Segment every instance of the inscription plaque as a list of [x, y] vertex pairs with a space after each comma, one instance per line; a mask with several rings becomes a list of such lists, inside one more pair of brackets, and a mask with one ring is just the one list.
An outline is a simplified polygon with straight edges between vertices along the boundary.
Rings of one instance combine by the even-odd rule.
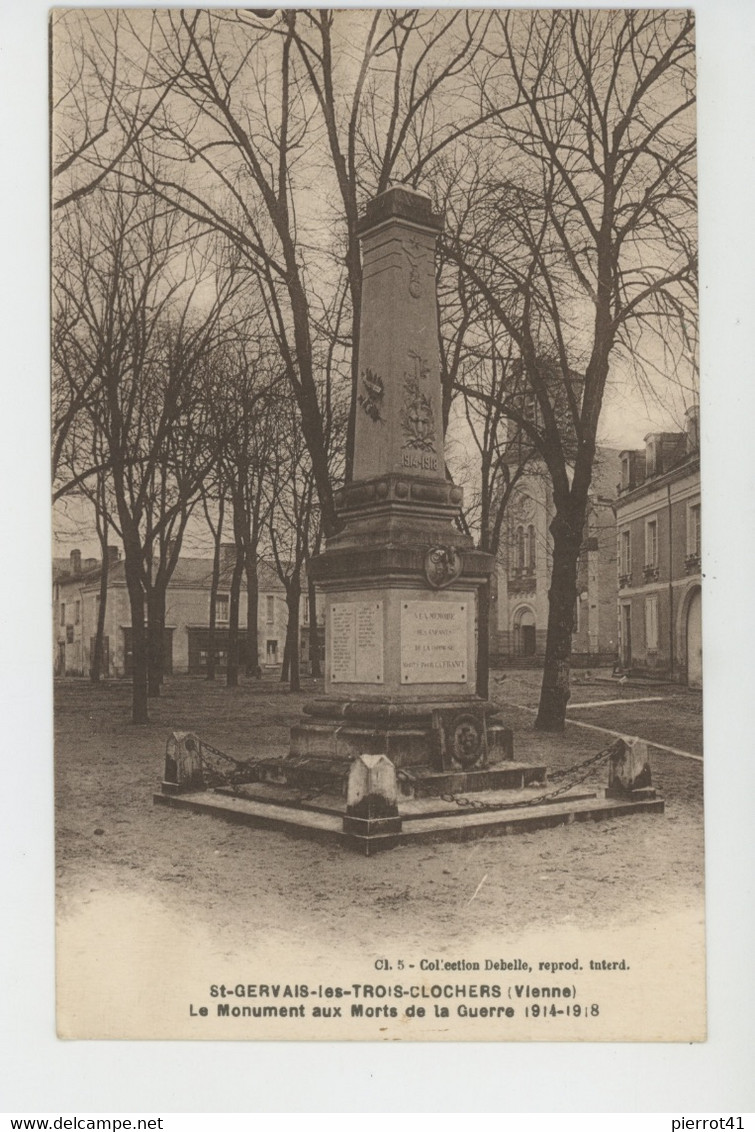
[[382, 602], [359, 603], [350, 602], [330, 605], [330, 660], [331, 682], [362, 683], [383, 683], [384, 678], [383, 663], [383, 637]]
[[420, 601], [401, 602], [401, 679], [403, 684], [424, 683], [467, 683], [469, 669], [467, 637], [467, 603]]

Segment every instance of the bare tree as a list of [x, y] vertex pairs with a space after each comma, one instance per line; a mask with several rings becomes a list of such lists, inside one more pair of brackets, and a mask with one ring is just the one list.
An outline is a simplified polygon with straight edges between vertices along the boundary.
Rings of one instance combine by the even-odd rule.
[[489, 107], [480, 114], [478, 103], [464, 99], [470, 68], [480, 50], [490, 18], [487, 12], [378, 9], [368, 15], [322, 9], [299, 11], [283, 10], [280, 20], [286, 36], [290, 36], [305, 67], [307, 85], [315, 95], [326, 130], [332, 173], [337, 185], [345, 227], [343, 249], [352, 315], [351, 354], [352, 393], [345, 452], [346, 479], [351, 479], [358, 381], [359, 332], [362, 287], [358, 232], [359, 210], [368, 198], [384, 191], [396, 180], [416, 186], [444, 150], [492, 116]]
[[205, 449], [200, 377], [209, 354], [228, 330], [221, 318], [239, 286], [232, 271], [220, 272], [195, 241], [189, 247], [185, 220], [153, 199], [114, 188], [92, 194], [67, 214], [57, 233], [53, 268], [57, 294], [77, 307], [77, 319], [69, 321], [68, 353], [77, 360], [69, 371], [89, 387], [84, 403], [107, 467], [115, 503], [112, 518], [124, 544], [126, 585], [129, 593], [134, 674], [133, 722], [146, 722], [148, 673], [146, 606], [150, 614], [152, 693], [159, 691], [166, 588], [177, 560], [182, 533], [214, 454]]
[[497, 13], [502, 49], [499, 70], [487, 73], [488, 85], [503, 84], [521, 107], [498, 117], [501, 173], [481, 184], [465, 246], [456, 246], [457, 261], [515, 346], [530, 396], [517, 404], [510, 400], [505, 410], [542, 457], [552, 480], [555, 514], [552, 524], [553, 558], [544, 677], [536, 726], [552, 731], [563, 728], [567, 703], [577, 560], [582, 539], [604, 392], [611, 367], [625, 363], [638, 367], [655, 339], [669, 380], [695, 346], [696, 274], [694, 165], [693, 18], [690, 12], [663, 11]]
[[[473, 490], [472, 498], [465, 509], [467, 525], [476, 536], [476, 545], [497, 560], [501, 549], [505, 515], [515, 489], [527, 471], [533, 455], [533, 448], [520, 433], [513, 435], [512, 426], [506, 415], [506, 406], [516, 394], [518, 382], [510, 340], [503, 338], [494, 320], [488, 318], [485, 324], [477, 327], [476, 341], [468, 346], [466, 358], [453, 388], [461, 395], [467, 437], [472, 438], [468, 450], [473, 459], [469, 477]], [[490, 627], [494, 579], [487, 579], [478, 591], [477, 672], [477, 693], [486, 699], [489, 692], [490, 647]]]
[[[209, 476], [200, 487], [200, 495], [205, 518], [213, 538], [213, 563], [211, 575], [210, 602], [208, 630], [207, 669], [207, 680], [214, 681], [216, 672], [216, 641], [217, 605], [221, 568], [222, 544], [225, 514], [225, 486], [217, 469], [215, 469], [216, 482], [213, 484]], [[217, 510], [213, 516], [213, 504]]]
[[291, 692], [300, 690], [300, 613], [302, 589], [302, 573], [309, 554], [312, 527], [314, 521], [315, 483], [310, 459], [293, 413], [279, 416], [276, 448], [277, 458], [271, 469], [271, 505], [268, 521], [269, 540], [277, 573], [285, 589], [288, 615], [281, 681], [288, 679]]
[[[277, 12], [167, 12], [160, 15], [159, 34], [140, 37], [155, 90], [170, 86], [169, 96], [137, 140], [144, 184], [198, 221], [225, 235], [241, 252], [266, 293], [269, 319], [297, 405], [313, 468], [326, 535], [335, 529], [327, 423], [313, 358], [320, 335], [328, 333], [328, 311], [343, 308], [344, 285], [348, 299], [344, 332], [338, 331], [338, 346], [345, 354], [351, 344], [351, 386], [356, 384], [361, 278], [357, 233], [358, 212], [365, 199], [399, 179], [415, 186], [441, 154], [462, 136], [491, 120], [499, 108], [482, 107], [470, 67], [481, 49], [490, 13], [378, 11], [366, 21], [361, 14], [286, 10]], [[353, 405], [347, 429], [344, 474], [350, 478], [354, 426]], [[316, 206], [310, 189], [315, 179], [322, 189]]]
[[[210, 421], [208, 434], [225, 494], [232, 508], [233, 535], [236, 553], [230, 588], [229, 651], [226, 679], [229, 686], [236, 686], [239, 676], [239, 619], [241, 586], [245, 576], [247, 589], [246, 675], [256, 675], [259, 669], [257, 636], [258, 602], [257, 564], [260, 544], [269, 505], [265, 485], [276, 439], [275, 419], [280, 410], [282, 378], [277, 354], [266, 330], [256, 290], [249, 290], [243, 319], [236, 325], [236, 338], [217, 354], [205, 393]], [[216, 556], [220, 551], [219, 521], [216, 530]]]
[[166, 100], [172, 85], [170, 81], [156, 88], [150, 83], [146, 64], [156, 28], [157, 12], [139, 16], [139, 35], [135, 34], [133, 15], [124, 9], [68, 10], [52, 11], [50, 23], [51, 78], [52, 209], [56, 211], [74, 205], [99, 187], [111, 173], [119, 169]]

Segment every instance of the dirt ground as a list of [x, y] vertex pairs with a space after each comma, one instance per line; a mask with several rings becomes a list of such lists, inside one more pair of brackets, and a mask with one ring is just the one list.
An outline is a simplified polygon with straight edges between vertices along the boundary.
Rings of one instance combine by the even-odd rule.
[[[347, 940], [356, 947], [394, 936], [420, 948], [441, 937], [449, 946], [479, 933], [487, 936], [584, 923], [616, 928], [676, 912], [700, 919], [703, 888], [702, 763], [658, 752], [653, 759], [654, 783], [666, 799], [666, 814], [573, 825], [521, 835], [473, 842], [401, 847], [368, 860], [344, 850], [272, 832], [237, 827], [212, 818], [153, 806], [152, 795], [159, 786], [166, 740], [172, 729], [188, 729], [237, 758], [284, 752], [289, 728], [314, 685], [295, 697], [270, 678], [233, 689], [194, 678], [174, 678], [167, 683], [162, 697], [151, 704], [151, 723], [138, 727], [129, 722], [130, 688], [116, 681], [94, 689], [85, 681], [62, 680], [56, 687], [57, 872], [60, 916], [72, 915], [102, 895], [116, 893], [158, 901], [165, 909], [253, 946], [257, 940], [335, 948]], [[508, 707], [504, 712], [515, 733], [515, 758], [543, 762], [554, 769], [574, 763], [607, 745], [601, 734], [568, 726], [564, 737], [533, 732], [531, 712]], [[699, 750], [700, 697], [679, 693], [663, 706], [672, 743]], [[532, 674], [509, 673], [494, 686], [496, 697], [528, 705], [536, 700]], [[620, 698], [613, 686], [584, 684], [576, 696], [583, 701]], [[579, 717], [620, 729], [614, 709], [582, 709]], [[630, 706], [635, 722], [659, 720], [658, 703]], [[621, 697], [656, 694], [624, 688]]]
[[[610, 670], [599, 670], [593, 673], [578, 670], [573, 676], [568, 711], [569, 718], [631, 735], [637, 734], [649, 741], [674, 747], [692, 753], [702, 755], [702, 696], [700, 692], [675, 684], [646, 680], [630, 680], [624, 686], [610, 676]], [[526, 705], [534, 709], [538, 703], [541, 673], [536, 670], [495, 673], [491, 684], [497, 699]], [[596, 706], [607, 700], [606, 706]]]

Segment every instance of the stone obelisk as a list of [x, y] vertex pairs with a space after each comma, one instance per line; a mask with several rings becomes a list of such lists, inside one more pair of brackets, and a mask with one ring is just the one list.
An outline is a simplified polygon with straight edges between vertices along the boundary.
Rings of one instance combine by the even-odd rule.
[[490, 714], [491, 706], [476, 695], [476, 591], [493, 569], [492, 557], [476, 550], [457, 524], [463, 493], [448, 477], [444, 460], [435, 253], [442, 222], [427, 196], [402, 186], [391, 188], [370, 201], [359, 224], [363, 279], [353, 480], [336, 494], [336, 508], [342, 527], [311, 566], [325, 603], [325, 695], [304, 707], [308, 717], [292, 730], [291, 754], [341, 760], [361, 754], [386, 754], [397, 766], [448, 770], [483, 766], [511, 753], [506, 731]]

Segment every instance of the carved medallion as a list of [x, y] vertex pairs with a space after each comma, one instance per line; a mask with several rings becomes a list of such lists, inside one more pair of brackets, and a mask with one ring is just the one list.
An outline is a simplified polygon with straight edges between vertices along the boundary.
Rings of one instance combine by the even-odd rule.
[[450, 726], [449, 731], [450, 744], [453, 760], [463, 768], [468, 769], [476, 765], [484, 757], [485, 747], [482, 726], [479, 720], [470, 714], [454, 718]]
[[424, 564], [425, 576], [430, 586], [437, 589], [444, 588], [461, 575], [462, 567], [462, 557], [454, 547], [448, 546], [434, 546], [429, 549], [425, 557]]
[[383, 421], [381, 410], [384, 394], [384, 385], [380, 376], [368, 367], [362, 374], [362, 384], [363, 390], [358, 396], [358, 402], [368, 416], [374, 421]]

